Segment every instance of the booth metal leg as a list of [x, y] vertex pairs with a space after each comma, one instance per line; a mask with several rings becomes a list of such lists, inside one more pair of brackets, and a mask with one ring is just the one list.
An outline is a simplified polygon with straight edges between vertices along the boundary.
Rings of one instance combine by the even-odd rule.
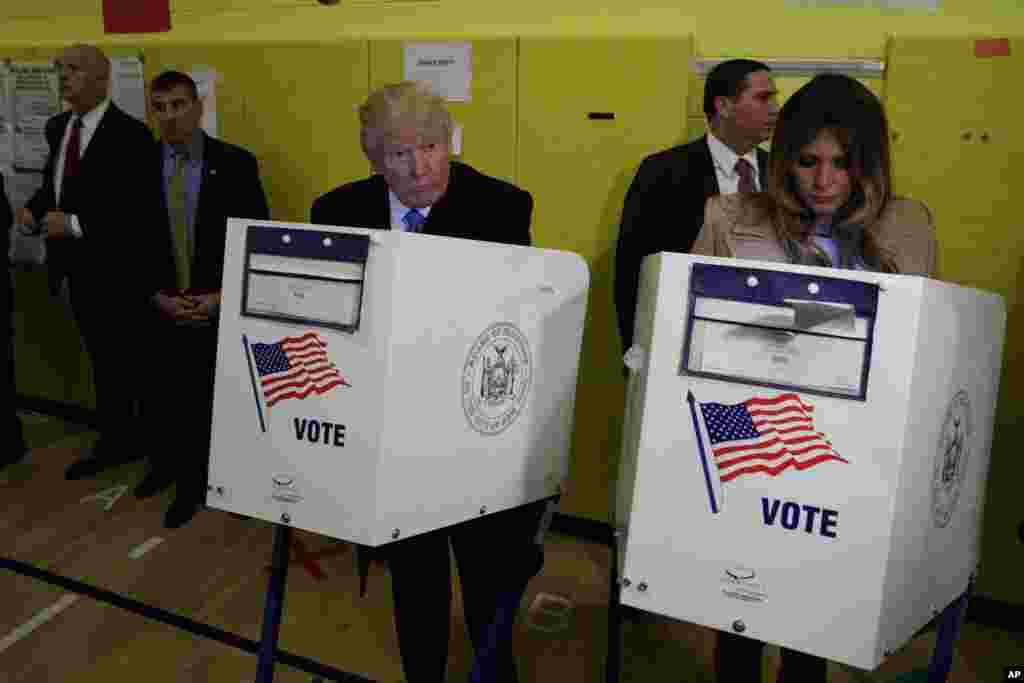
[[965, 592], [944, 609], [939, 618], [936, 628], [936, 640], [929, 665], [927, 683], [945, 683], [949, 672], [952, 667], [954, 648], [966, 610], [966, 606], [973, 582], [973, 577]]
[[271, 574], [267, 590], [257, 668], [256, 683], [272, 683], [275, 658], [277, 647], [287, 574], [291, 539], [291, 526], [276, 524], [274, 528], [274, 537]]
[[620, 608], [621, 590], [618, 573], [618, 546], [619, 536], [616, 532], [613, 536], [611, 547], [610, 582], [606, 658], [606, 683], [618, 683], [621, 663], [621, 615]]

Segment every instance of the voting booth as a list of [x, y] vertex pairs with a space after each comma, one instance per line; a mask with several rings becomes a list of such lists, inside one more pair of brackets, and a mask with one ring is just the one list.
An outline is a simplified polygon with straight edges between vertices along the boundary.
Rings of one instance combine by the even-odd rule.
[[571, 424], [589, 278], [586, 263], [573, 253], [400, 232], [230, 219], [218, 341], [208, 506], [374, 547], [555, 495], [567, 473]]
[[1006, 305], [998, 295], [917, 277], [663, 253], [647, 258], [642, 272], [634, 347], [626, 355], [630, 368], [623, 453], [616, 507], [622, 604], [764, 641], [870, 670], [966, 590], [975, 570], [1005, 327]]

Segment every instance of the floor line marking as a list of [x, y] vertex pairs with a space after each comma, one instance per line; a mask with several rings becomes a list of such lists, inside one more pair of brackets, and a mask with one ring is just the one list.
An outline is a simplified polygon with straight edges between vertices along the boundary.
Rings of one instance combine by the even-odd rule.
[[165, 540], [161, 537], [153, 537], [131, 550], [128, 556], [131, 559], [135, 560], [139, 559], [151, 550], [162, 543]]
[[68, 594], [64, 596], [54, 604], [42, 610], [26, 622], [9, 633], [0, 640], [0, 654], [55, 617], [78, 600], [80, 596]]

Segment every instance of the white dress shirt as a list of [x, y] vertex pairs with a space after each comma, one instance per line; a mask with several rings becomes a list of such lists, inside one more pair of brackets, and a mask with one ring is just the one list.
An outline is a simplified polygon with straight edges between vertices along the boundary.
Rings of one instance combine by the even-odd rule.
[[[79, 158], [83, 156], [100, 122], [110, 105], [110, 99], [106, 98], [98, 105], [84, 115], [73, 114], [69, 120], [64, 132], [54, 170], [54, 184], [56, 201], [59, 206], [61, 197], [66, 150], [70, 136], [76, 121], [81, 117], [82, 127], [80, 135]], [[73, 235], [77, 238], [83, 235], [77, 216], [69, 215], [69, 226]]]
[[[737, 161], [740, 157], [731, 149], [709, 131], [707, 135], [707, 142], [715, 167], [720, 194], [732, 194], [738, 192], [739, 176], [735, 169]], [[753, 168], [753, 178], [755, 189], [761, 190], [762, 186], [759, 178], [760, 171], [757, 158], [756, 147], [742, 157], [750, 163]]]
[[[404, 205], [393, 191], [389, 188], [390, 224], [391, 229], [409, 232], [409, 226], [404, 222], [404, 217], [411, 208]], [[426, 207], [417, 209], [424, 219], [426, 219], [432, 207]]]

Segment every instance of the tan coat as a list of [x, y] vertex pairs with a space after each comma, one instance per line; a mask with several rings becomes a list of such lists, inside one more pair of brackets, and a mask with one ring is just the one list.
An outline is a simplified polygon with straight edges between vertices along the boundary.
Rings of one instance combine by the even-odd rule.
[[[733, 194], [713, 196], [706, 202], [704, 224], [690, 253], [703, 255], [785, 262], [787, 258], [768, 217], [750, 201], [749, 195]], [[876, 229], [880, 248], [893, 257], [898, 273], [937, 278], [937, 245], [931, 212], [922, 202], [906, 198], [892, 198], [879, 219]]]

